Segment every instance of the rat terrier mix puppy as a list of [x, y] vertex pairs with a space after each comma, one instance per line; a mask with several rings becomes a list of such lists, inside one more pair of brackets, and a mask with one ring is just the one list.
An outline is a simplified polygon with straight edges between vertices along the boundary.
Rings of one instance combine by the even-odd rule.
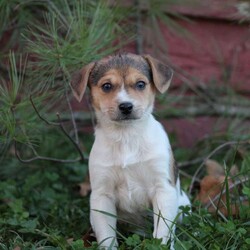
[[163, 244], [167, 243], [174, 228], [173, 222], [178, 212], [178, 207], [182, 205], [190, 205], [188, 197], [180, 189], [180, 184], [177, 170], [174, 163], [174, 159], [168, 137], [160, 123], [155, 120], [152, 114], [155, 96], [157, 92], [163, 93], [168, 89], [173, 73], [169, 67], [148, 55], [142, 56], [131, 54], [123, 54], [108, 57], [88, 65], [72, 78], [71, 84], [75, 98], [80, 102], [87, 86], [89, 87], [93, 106], [97, 120], [97, 125], [95, 129], [95, 140], [89, 158], [89, 165], [90, 179], [92, 191], [90, 199], [90, 220], [98, 242], [104, 248], [116, 249], [118, 244], [116, 238], [116, 215], [126, 215], [130, 218], [137, 218], [144, 209], [152, 207], [154, 218], [154, 228], [153, 237], [162, 239]]

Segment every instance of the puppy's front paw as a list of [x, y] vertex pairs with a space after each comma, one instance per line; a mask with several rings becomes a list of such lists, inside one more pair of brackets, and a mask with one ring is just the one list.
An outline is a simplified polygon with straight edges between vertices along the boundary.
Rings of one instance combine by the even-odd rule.
[[106, 240], [105, 240], [100, 244], [98, 249], [105, 250], [117, 250], [118, 248], [118, 243], [116, 239], [114, 238], [110, 238]]
[[162, 244], [167, 244], [167, 243], [170, 238], [170, 234], [168, 230], [164, 230], [158, 229], [159, 230], [154, 230], [153, 235], [153, 237], [158, 239], [162, 239]]

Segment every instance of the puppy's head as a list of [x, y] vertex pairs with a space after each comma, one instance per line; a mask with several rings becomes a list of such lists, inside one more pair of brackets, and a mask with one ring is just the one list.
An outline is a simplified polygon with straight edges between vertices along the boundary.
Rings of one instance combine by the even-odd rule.
[[140, 119], [146, 116], [152, 112], [154, 99], [156, 91], [163, 93], [168, 89], [173, 73], [169, 67], [148, 55], [142, 56], [131, 54], [126, 54], [122, 55], [117, 55], [108, 57], [94, 63], [91, 63], [84, 67], [80, 72], [76, 73], [72, 79], [71, 84], [74, 95], [78, 101], [81, 101], [87, 85], [89, 86], [92, 99], [92, 103], [98, 118], [106, 119], [118, 122]]

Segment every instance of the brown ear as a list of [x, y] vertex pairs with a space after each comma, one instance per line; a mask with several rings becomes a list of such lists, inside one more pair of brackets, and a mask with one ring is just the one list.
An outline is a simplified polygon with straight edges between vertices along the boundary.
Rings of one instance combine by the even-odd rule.
[[88, 82], [89, 76], [95, 64], [93, 63], [89, 63], [91, 64], [86, 65], [83, 69], [76, 72], [72, 75], [70, 84], [74, 95], [76, 99], [80, 102], [81, 102], [83, 96], [87, 86]]
[[144, 55], [143, 57], [146, 59], [150, 66], [152, 71], [153, 81], [155, 85], [155, 86], [160, 93], [162, 93], [166, 92], [169, 87], [173, 75], [173, 71], [171, 68], [150, 56], [151, 55]]

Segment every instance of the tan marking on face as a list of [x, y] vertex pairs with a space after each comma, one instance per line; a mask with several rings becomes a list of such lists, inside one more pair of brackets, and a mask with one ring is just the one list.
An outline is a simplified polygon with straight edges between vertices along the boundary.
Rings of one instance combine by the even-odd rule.
[[[91, 87], [92, 104], [95, 109], [96, 110], [100, 111], [105, 112], [105, 110], [113, 110], [115, 111], [117, 105], [115, 100], [117, 95], [117, 93], [121, 88], [123, 85], [123, 80], [118, 71], [114, 69], [110, 69], [112, 70], [107, 71], [100, 79], [97, 84]], [[113, 88], [109, 93], [104, 92], [102, 88], [102, 87], [105, 83], [109, 83], [112, 84]]]
[[[149, 82], [149, 81], [146, 76], [136, 69], [132, 68], [129, 68], [125, 79], [125, 88], [127, 91], [129, 95], [134, 101], [137, 107], [140, 107], [145, 110], [146, 109], [153, 106], [154, 99], [155, 95], [155, 89], [153, 84]], [[144, 90], [137, 90], [135, 84], [140, 81], [146, 82], [146, 86]]]
[[[134, 105], [133, 110], [131, 117], [134, 119], [140, 119], [146, 112], [151, 113], [153, 105], [155, 93], [155, 89], [153, 84], [149, 82], [148, 78], [142, 73], [138, 70], [134, 68], [130, 67], [123, 67], [125, 68], [112, 69], [108, 70], [99, 80], [96, 84], [91, 86], [92, 104], [96, 111], [100, 111], [111, 120], [122, 120], [122, 116], [119, 109], [119, 105], [123, 102], [130, 102]], [[142, 81], [146, 83], [145, 89], [139, 91], [136, 87], [136, 83], [139, 81]], [[108, 92], [103, 91], [102, 87], [105, 83], [109, 83], [112, 85], [112, 89]]]

